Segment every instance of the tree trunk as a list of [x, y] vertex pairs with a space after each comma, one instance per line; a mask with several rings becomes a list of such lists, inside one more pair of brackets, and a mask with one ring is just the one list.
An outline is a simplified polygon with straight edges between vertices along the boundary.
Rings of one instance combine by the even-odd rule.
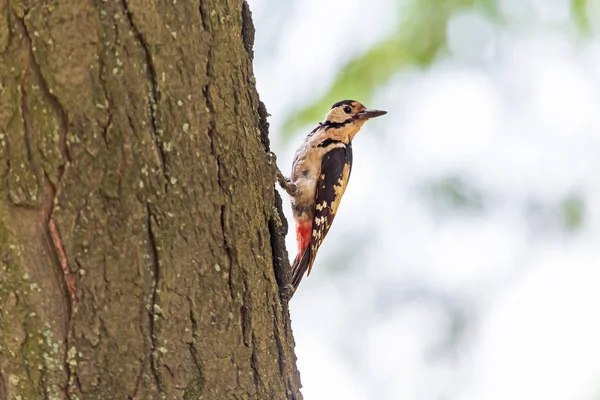
[[124, 0], [0, 0], [0, 399], [301, 399], [286, 300], [279, 291], [289, 280], [287, 255], [282, 245], [286, 226], [273, 187], [274, 173], [264, 154], [268, 146], [266, 114], [256, 92], [251, 62], [254, 30], [247, 4], [239, 0], [160, 1]]

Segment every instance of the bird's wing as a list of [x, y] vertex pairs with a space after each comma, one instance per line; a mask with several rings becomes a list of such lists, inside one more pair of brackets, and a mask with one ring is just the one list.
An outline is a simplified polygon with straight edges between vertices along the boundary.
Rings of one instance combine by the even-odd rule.
[[308, 269], [307, 277], [310, 272], [318, 250], [329, 230], [335, 216], [349, 179], [352, 165], [352, 149], [350, 144], [340, 146], [337, 141], [334, 147], [326, 153], [322, 160], [321, 169], [317, 182], [314, 215], [309, 245], [304, 251], [299, 252], [292, 266], [292, 284], [296, 289]]
[[329, 230], [334, 219], [342, 197], [346, 188], [350, 176], [352, 164], [352, 149], [350, 143], [341, 147], [335, 147], [326, 153], [322, 160], [321, 171], [317, 181], [315, 205], [315, 214], [312, 227], [310, 249], [310, 261], [307, 276], [310, 272], [319, 247], [322, 243]]

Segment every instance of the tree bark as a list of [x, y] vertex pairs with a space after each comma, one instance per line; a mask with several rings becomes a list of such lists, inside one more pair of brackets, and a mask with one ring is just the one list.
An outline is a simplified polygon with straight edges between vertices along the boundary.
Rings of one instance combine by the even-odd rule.
[[273, 185], [274, 171], [264, 154], [268, 147], [266, 112], [256, 93], [251, 61], [254, 30], [247, 4], [239, 0], [54, 0], [0, 0], [0, 399], [301, 399], [287, 304], [279, 289], [289, 283], [289, 266], [282, 239], [287, 229]]

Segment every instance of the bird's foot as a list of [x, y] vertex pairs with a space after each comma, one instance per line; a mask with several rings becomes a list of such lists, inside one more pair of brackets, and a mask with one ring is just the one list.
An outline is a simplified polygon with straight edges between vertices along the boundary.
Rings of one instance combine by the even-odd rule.
[[268, 152], [267, 153], [267, 160], [270, 165], [274, 165], [277, 166], [276, 161], [277, 161], [277, 157], [274, 152], [270, 151]]
[[277, 159], [276, 155], [272, 152], [267, 152], [268, 163], [274, 166], [275, 170], [275, 181], [279, 183], [279, 184], [290, 196], [294, 197], [298, 193], [298, 189], [296, 185], [292, 183], [290, 179], [285, 177], [277, 165]]

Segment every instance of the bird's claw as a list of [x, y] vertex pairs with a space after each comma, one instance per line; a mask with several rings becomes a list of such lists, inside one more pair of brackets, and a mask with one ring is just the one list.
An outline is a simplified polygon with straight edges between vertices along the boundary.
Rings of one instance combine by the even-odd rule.
[[298, 192], [298, 187], [287, 178], [283, 174], [277, 165], [276, 161], [277, 159], [276, 155], [272, 152], [270, 150], [267, 154], [267, 160], [270, 165], [274, 165], [275, 171], [275, 182], [279, 183], [279, 184], [290, 196], [294, 197]]
[[276, 165], [277, 157], [274, 152], [270, 151], [268, 152], [267, 153], [267, 160], [270, 165]]
[[281, 184], [286, 181], [285, 177], [284, 176], [277, 165], [277, 156], [272, 151], [268, 151], [270, 152], [267, 152], [267, 160], [268, 164], [274, 166], [275, 170], [275, 182], [279, 182]]

